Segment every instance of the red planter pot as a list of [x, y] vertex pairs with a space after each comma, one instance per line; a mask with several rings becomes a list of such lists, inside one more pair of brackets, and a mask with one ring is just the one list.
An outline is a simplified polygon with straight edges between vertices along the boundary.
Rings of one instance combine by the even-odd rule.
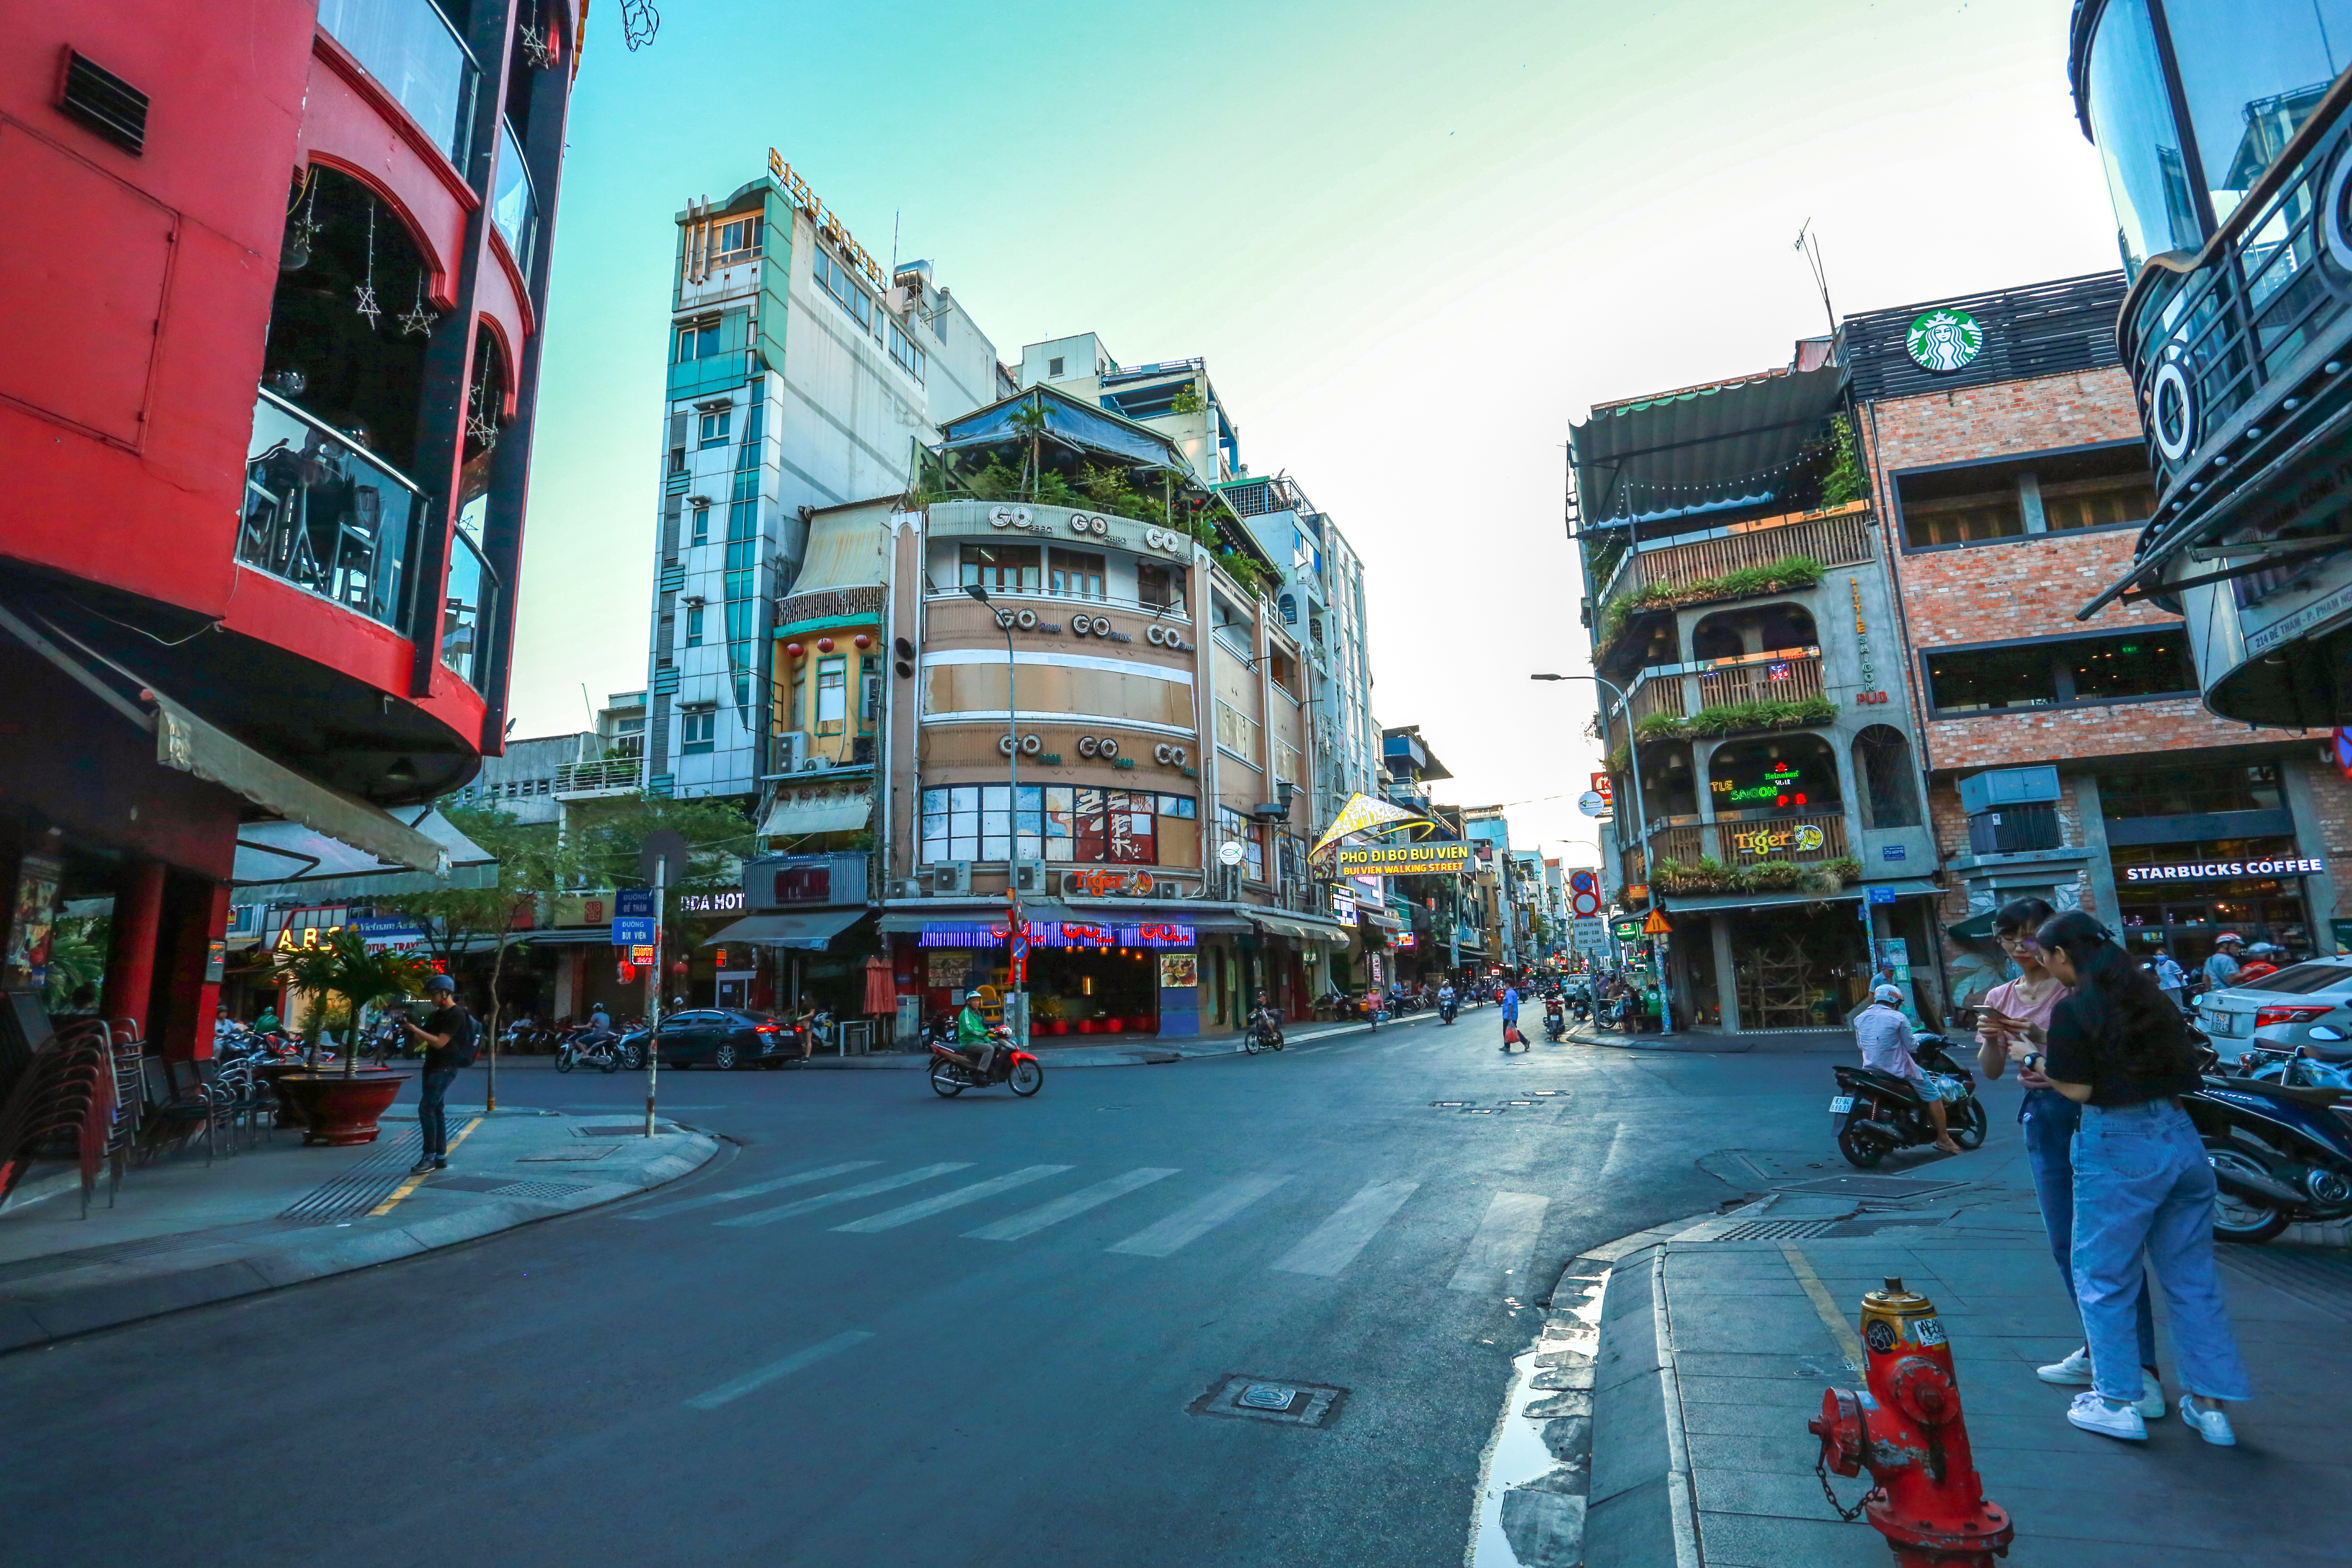
[[407, 1075], [381, 1071], [364, 1071], [348, 1079], [337, 1073], [284, 1074], [275, 1079], [275, 1089], [302, 1120], [305, 1145], [349, 1146], [371, 1143], [379, 1136], [378, 1120], [397, 1098]]

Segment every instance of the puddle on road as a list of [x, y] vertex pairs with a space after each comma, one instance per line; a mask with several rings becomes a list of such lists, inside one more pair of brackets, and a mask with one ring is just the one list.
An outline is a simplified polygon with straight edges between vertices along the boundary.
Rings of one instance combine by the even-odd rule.
[[1572, 1568], [1580, 1562], [1590, 1454], [1591, 1365], [1609, 1269], [1596, 1263], [1560, 1280], [1547, 1323], [1528, 1349], [1514, 1359], [1514, 1376], [1480, 1477], [1478, 1513], [1465, 1568]]

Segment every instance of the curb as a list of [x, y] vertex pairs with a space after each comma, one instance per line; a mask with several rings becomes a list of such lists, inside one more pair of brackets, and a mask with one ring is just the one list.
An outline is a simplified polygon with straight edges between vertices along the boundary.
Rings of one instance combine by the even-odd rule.
[[629, 1173], [627, 1180], [601, 1183], [589, 1192], [553, 1201], [499, 1200], [415, 1221], [364, 1229], [301, 1246], [299, 1238], [319, 1233], [297, 1229], [275, 1233], [289, 1239], [287, 1245], [271, 1245], [260, 1237], [244, 1236], [219, 1244], [189, 1247], [182, 1256], [242, 1247], [242, 1254], [183, 1269], [159, 1271], [47, 1296], [0, 1301], [0, 1355], [177, 1311], [251, 1295], [410, 1258], [551, 1218], [635, 1197], [701, 1168], [719, 1153], [720, 1141], [694, 1131], [684, 1149], [657, 1157]]
[[[1204, 1046], [1153, 1043], [1123, 1047], [1101, 1046], [1032, 1046], [1045, 1068], [1076, 1068], [1156, 1065], [1199, 1058], [1214, 1058], [1246, 1054], [1237, 1037], [1234, 1043]], [[859, 1058], [810, 1057], [796, 1070], [911, 1070], [928, 1067], [929, 1052], [877, 1051]], [[1314, 1027], [1310, 1033], [1286, 1031], [1287, 1046], [1318, 1045], [1342, 1037], [1374, 1032], [1371, 1024], [1360, 1022]], [[1406, 1027], [1436, 1016], [1433, 1011], [1391, 1020], [1386, 1028]], [[1118, 1059], [1055, 1060], [1057, 1053], [1102, 1053]]]

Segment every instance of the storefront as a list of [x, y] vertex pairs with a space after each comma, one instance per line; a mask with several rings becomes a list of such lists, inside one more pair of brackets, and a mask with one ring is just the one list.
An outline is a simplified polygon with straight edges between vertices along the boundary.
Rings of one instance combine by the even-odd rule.
[[[1058, 904], [1031, 903], [1024, 908], [1027, 942], [1025, 982], [1032, 1042], [1048, 1044], [1102, 1035], [1191, 1037], [1202, 1031], [1204, 1006], [1202, 944], [1205, 934], [1199, 921], [1181, 918], [1183, 912], [1139, 908], [1084, 912]], [[1003, 906], [972, 904], [917, 911], [895, 910], [882, 917], [881, 931], [891, 942], [897, 994], [922, 1019], [953, 1014], [964, 994], [978, 987], [1013, 988], [1013, 951], [1007, 912]], [[1228, 920], [1218, 922], [1243, 931], [1245, 923]]]
[[1879, 982], [1892, 982], [1906, 992], [1908, 1011], [1932, 1025], [1943, 1013], [1935, 974], [1929, 902], [1939, 890], [1925, 880], [1852, 887], [1834, 893], [1749, 894], [1671, 900], [1666, 912], [1673, 928], [1667, 942], [1667, 976], [1678, 1026], [1743, 1032], [1843, 1028]]
[[2111, 852], [2120, 919], [2126, 942], [2136, 958], [2146, 959], [2166, 951], [2188, 969], [2201, 964], [2221, 933], [2233, 932], [2249, 943], [2270, 942], [2284, 948], [2290, 961], [2300, 961], [2320, 951], [2311, 920], [2305, 879], [2329, 874], [2326, 859], [2299, 854], [2291, 839], [2274, 838], [2117, 847]]

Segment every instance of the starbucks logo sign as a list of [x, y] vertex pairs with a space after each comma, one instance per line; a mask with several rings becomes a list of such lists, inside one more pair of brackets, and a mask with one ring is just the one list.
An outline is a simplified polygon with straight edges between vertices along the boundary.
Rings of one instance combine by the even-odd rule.
[[1957, 371], [1969, 364], [1979, 355], [1983, 341], [1983, 329], [1968, 312], [1943, 308], [1923, 313], [1913, 321], [1906, 335], [1906, 348], [1913, 360], [1927, 370], [1942, 373]]

